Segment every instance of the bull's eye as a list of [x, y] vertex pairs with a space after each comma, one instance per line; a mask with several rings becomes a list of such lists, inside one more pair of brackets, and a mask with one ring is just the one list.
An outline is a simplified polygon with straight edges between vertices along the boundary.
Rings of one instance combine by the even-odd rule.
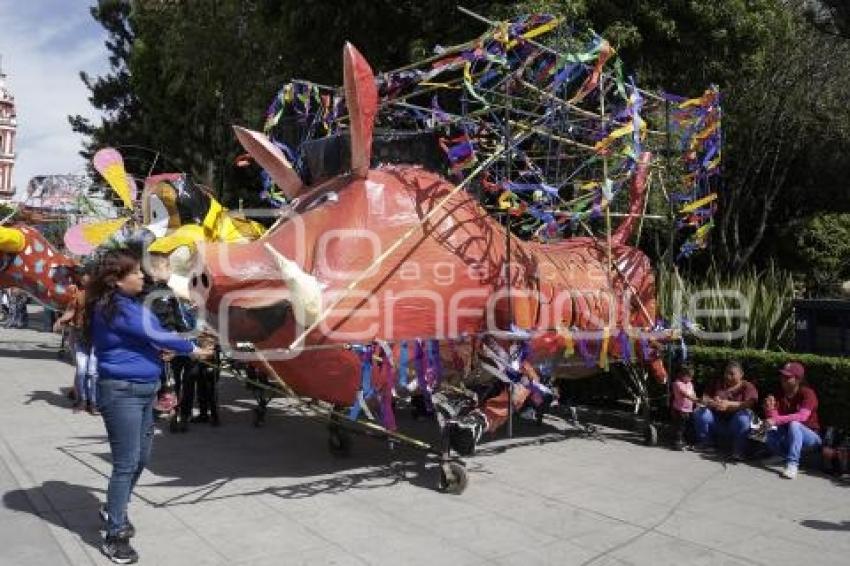
[[203, 286], [203, 287], [208, 288], [209, 286], [209, 279], [206, 273], [201, 274], [201, 282]]

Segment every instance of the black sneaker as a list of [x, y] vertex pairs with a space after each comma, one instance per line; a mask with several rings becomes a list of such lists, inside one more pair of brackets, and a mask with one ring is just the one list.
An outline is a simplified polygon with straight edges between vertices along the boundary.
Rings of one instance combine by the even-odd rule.
[[[135, 536], [136, 532], [133, 524], [126, 518], [125, 526], [123, 530], [127, 537], [131, 538]], [[99, 510], [99, 514], [100, 518], [104, 525], [105, 530], [108, 524], [109, 518], [108, 512], [106, 506], [102, 506]]]
[[123, 530], [114, 535], [107, 535], [101, 546], [101, 550], [105, 556], [115, 563], [120, 564], [132, 564], [138, 561], [138, 554], [132, 547], [129, 542], [129, 536], [127, 536], [126, 530]]

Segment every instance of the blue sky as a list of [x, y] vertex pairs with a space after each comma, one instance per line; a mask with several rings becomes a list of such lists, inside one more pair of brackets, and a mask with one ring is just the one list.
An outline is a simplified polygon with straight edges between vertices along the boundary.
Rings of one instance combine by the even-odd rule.
[[104, 30], [91, 18], [89, 7], [95, 0], [0, 0], [0, 53], [7, 87], [16, 98], [18, 121], [17, 144], [17, 159], [13, 180], [21, 194], [31, 176], [41, 174], [82, 172], [85, 165], [78, 153], [83, 139], [71, 131], [66, 117], [70, 114], [80, 114], [99, 120], [98, 115], [87, 101], [88, 91], [78, 77], [81, 69], [95, 76], [106, 72], [108, 65]]

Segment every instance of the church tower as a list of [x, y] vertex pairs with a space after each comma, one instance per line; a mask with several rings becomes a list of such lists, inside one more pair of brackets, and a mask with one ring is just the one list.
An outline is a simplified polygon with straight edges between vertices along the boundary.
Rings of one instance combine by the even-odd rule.
[[14, 146], [16, 129], [16, 114], [14, 98], [6, 88], [5, 81], [5, 75], [2, 68], [2, 56], [0, 56], [0, 200], [11, 199], [14, 195], [14, 188], [12, 184], [12, 172], [15, 160]]

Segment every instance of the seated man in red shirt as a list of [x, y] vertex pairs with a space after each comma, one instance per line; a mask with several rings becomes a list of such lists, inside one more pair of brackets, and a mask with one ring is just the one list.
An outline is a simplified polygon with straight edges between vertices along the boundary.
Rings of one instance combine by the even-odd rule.
[[781, 476], [793, 480], [796, 476], [802, 451], [819, 448], [822, 442], [819, 433], [819, 421], [817, 412], [818, 400], [814, 390], [804, 384], [805, 376], [805, 368], [800, 362], [789, 362], [780, 370], [781, 380], [781, 390], [776, 397], [769, 395], [765, 400], [766, 424], [769, 428], [766, 438], [767, 445], [774, 454], [785, 456], [785, 466]]
[[724, 376], [709, 384], [704, 392], [702, 400], [703, 406], [694, 411], [694, 419], [697, 443], [695, 447], [696, 451], [703, 451], [711, 448], [712, 444], [720, 438], [730, 438], [732, 442], [732, 455], [735, 460], [744, 460], [746, 453], [746, 448], [753, 417], [752, 410], [758, 402], [758, 393], [756, 387], [745, 379], [741, 364], [736, 361], [729, 361], [726, 366]]

